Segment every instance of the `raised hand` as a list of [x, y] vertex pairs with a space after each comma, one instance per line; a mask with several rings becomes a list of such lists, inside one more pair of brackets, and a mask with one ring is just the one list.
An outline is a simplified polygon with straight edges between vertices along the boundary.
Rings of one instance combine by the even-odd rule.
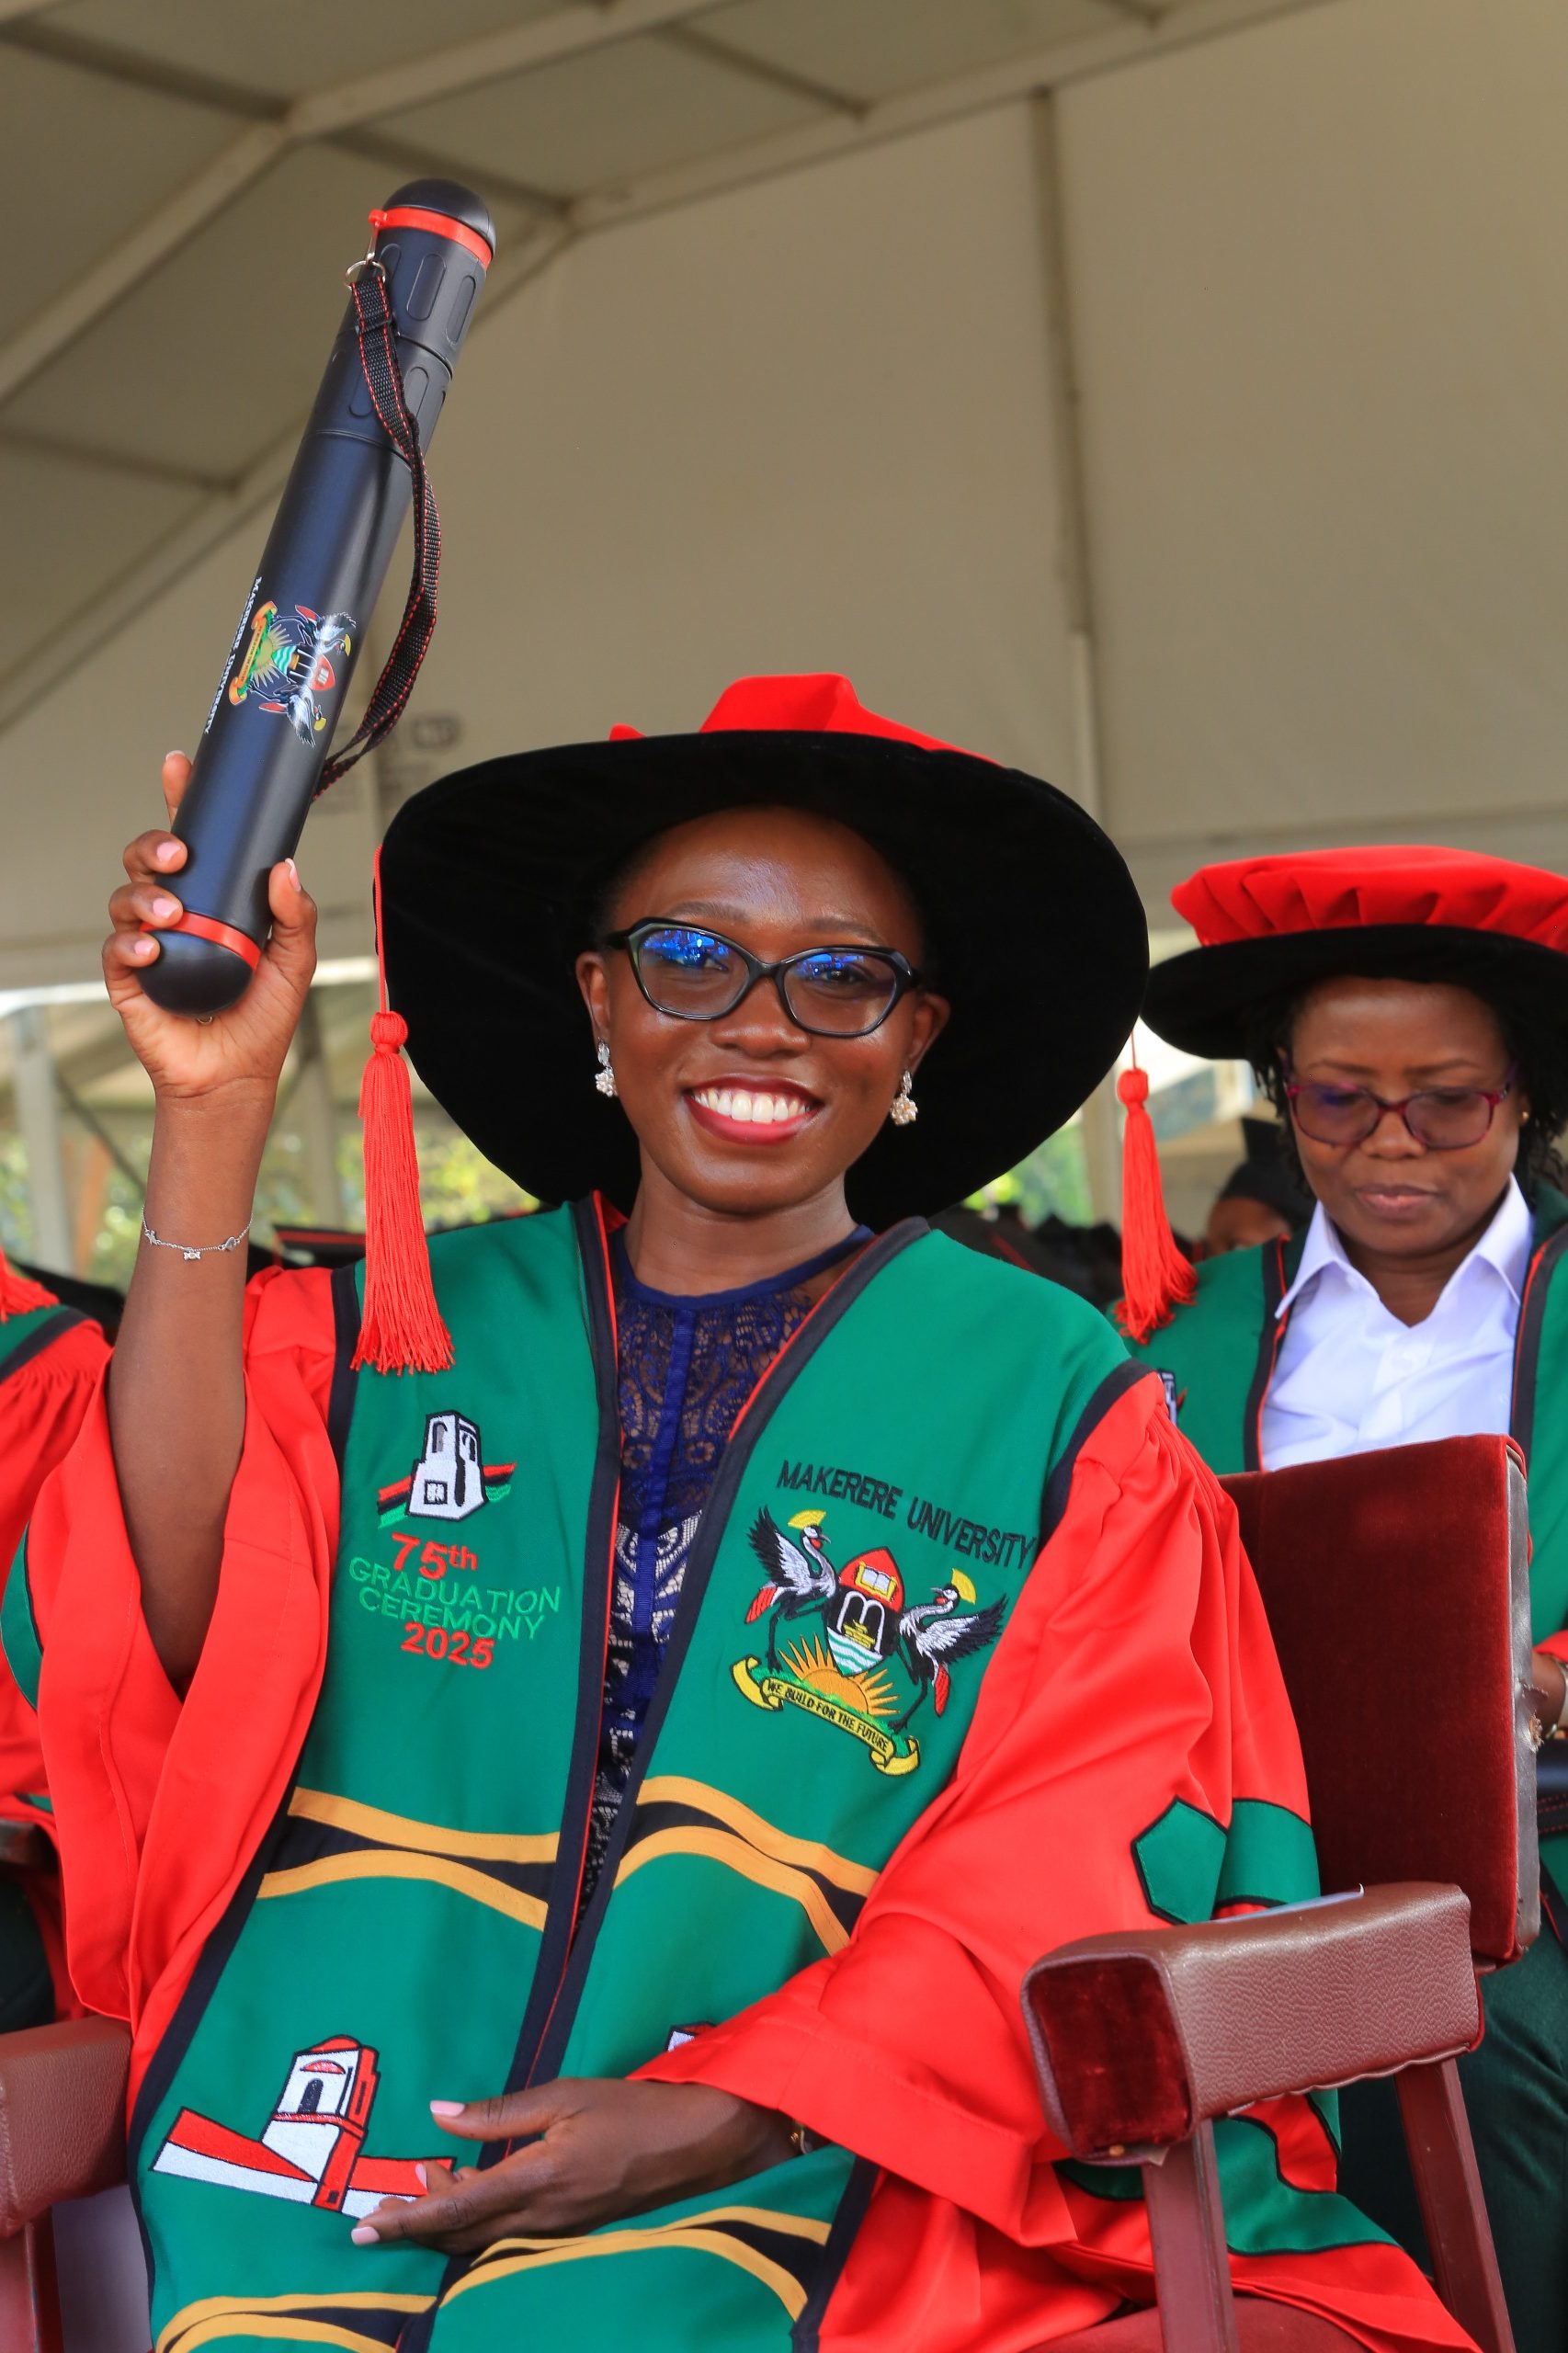
[[[310, 987], [315, 961], [316, 907], [301, 885], [292, 859], [272, 868], [267, 890], [273, 932], [251, 983], [234, 1006], [205, 1020], [166, 1012], [143, 993], [140, 978], [160, 953], [155, 934], [175, 925], [182, 912], [176, 879], [187, 858], [187, 847], [170, 832], [153, 829], [136, 837], [123, 853], [128, 881], [115, 891], [108, 904], [114, 928], [102, 951], [108, 994], [161, 1101], [252, 1091], [271, 1097]], [[163, 762], [162, 786], [169, 820], [173, 822], [192, 768], [185, 756], [172, 752]]]
[[794, 2146], [784, 2118], [710, 2086], [613, 2079], [561, 2079], [540, 2087], [470, 2103], [431, 2102], [432, 2114], [443, 2131], [473, 2143], [523, 2142], [486, 2170], [427, 2168], [427, 2195], [412, 2202], [387, 2201], [351, 2233], [359, 2245], [413, 2242], [451, 2253], [471, 2252], [511, 2235], [549, 2236], [579, 2233], [672, 2200], [722, 2188], [789, 2158]]
[[[196, 1671], [216, 1596], [227, 1506], [245, 1428], [241, 1336], [248, 1228], [279, 1075], [314, 972], [315, 909], [290, 860], [273, 867], [268, 881], [273, 933], [248, 988], [233, 1007], [203, 1020], [162, 1010], [142, 990], [141, 976], [160, 954], [156, 934], [177, 922], [186, 846], [166, 830], [143, 833], [124, 852], [127, 879], [109, 902], [114, 928], [102, 952], [107, 991], [154, 1087], [155, 1109], [142, 1242], [117, 1344], [108, 1392], [109, 1422], [125, 1522], [141, 1575], [145, 1624], [170, 1680], [182, 1690]], [[163, 762], [164, 801], [172, 821], [190, 776], [190, 761], [174, 753]]]

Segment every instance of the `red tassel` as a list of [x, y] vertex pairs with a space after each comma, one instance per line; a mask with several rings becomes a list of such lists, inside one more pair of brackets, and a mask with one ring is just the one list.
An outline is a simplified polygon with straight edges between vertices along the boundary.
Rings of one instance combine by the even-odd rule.
[[362, 1075], [359, 1107], [364, 1145], [366, 1218], [364, 1303], [353, 1369], [369, 1365], [377, 1371], [443, 1371], [454, 1363], [453, 1345], [436, 1300], [422, 1211], [409, 1075], [402, 1052], [408, 1033], [403, 1017], [388, 1009], [381, 938], [381, 863], [378, 848], [374, 870], [374, 900], [381, 1007], [370, 1018], [372, 1051]]
[[436, 1301], [421, 1209], [409, 1074], [401, 1051], [408, 1034], [402, 1016], [381, 1009], [371, 1017], [372, 1051], [363, 1073], [359, 1102], [364, 1141], [366, 1221], [366, 1266], [361, 1328], [353, 1363], [355, 1370], [368, 1364], [379, 1371], [442, 1370], [453, 1363], [452, 1343]]
[[1118, 1092], [1126, 1110], [1123, 1142], [1122, 1265], [1123, 1297], [1114, 1312], [1120, 1329], [1138, 1345], [1145, 1344], [1155, 1330], [1169, 1322], [1176, 1307], [1189, 1302], [1198, 1290], [1196, 1269], [1177, 1248], [1166, 1215], [1153, 1127], [1146, 1106], [1149, 1090], [1148, 1074], [1135, 1064], [1119, 1074]]
[[0, 1323], [5, 1323], [12, 1313], [21, 1314], [58, 1304], [55, 1296], [35, 1280], [18, 1274], [6, 1261], [4, 1251], [0, 1248]]

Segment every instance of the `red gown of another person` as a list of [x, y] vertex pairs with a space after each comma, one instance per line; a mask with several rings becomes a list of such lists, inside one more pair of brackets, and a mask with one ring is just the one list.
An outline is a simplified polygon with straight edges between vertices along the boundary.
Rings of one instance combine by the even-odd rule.
[[[14, 1561], [40, 1488], [72, 1446], [108, 1359], [108, 1347], [97, 1324], [64, 1308], [49, 1308], [9, 1317], [0, 1324], [0, 1579]], [[37, 1716], [5, 1659], [0, 1657], [0, 1821], [36, 1826], [53, 1842], [54, 1835]], [[58, 1879], [29, 1870], [21, 1881], [42, 1939], [60, 2016], [80, 2014], [64, 1963]]]
[[[1020, 1980], [1038, 1953], [1073, 1937], [1150, 1919], [1128, 1846], [1154, 1787], [1207, 1794], [1222, 1813], [1240, 1794], [1306, 1810], [1299, 1747], [1233, 1509], [1145, 1381], [1123, 1393], [1077, 1454], [1066, 1508], [1035, 1570], [960, 1766], [889, 1862], [845, 1948], [644, 2072], [710, 2082], [806, 2120], [884, 2169], [820, 2332], [821, 2353], [870, 2353], [896, 2344], [928, 2353], [1018, 2353], [1153, 2297], [1143, 2203], [1092, 2195], [1056, 2170], [1062, 2153], [1044, 2129], [1018, 2002]], [[71, 1969], [84, 2000], [133, 2026], [133, 2092], [286, 1790], [321, 1687], [339, 1512], [339, 1477], [329, 1428], [335, 1336], [328, 1275], [264, 1275], [246, 1293], [246, 1435], [229, 1508], [219, 1599], [200, 1665], [183, 1702], [167, 1682], [144, 1628], [102, 1404], [40, 1499], [28, 1545], [42, 1651], [40, 1715], [67, 1881], [93, 1890], [69, 1915]], [[1375, 2353], [1470, 2344], [1404, 2255], [1383, 2242], [1232, 2259], [1239, 2287], [1321, 2314]], [[1305, 2188], [1332, 2189], [1332, 2157], [1301, 2101], [1267, 2111], [1284, 2176]]]

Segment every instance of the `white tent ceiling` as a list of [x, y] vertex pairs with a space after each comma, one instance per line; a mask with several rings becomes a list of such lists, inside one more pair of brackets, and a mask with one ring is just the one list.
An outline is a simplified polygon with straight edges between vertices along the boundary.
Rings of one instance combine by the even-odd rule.
[[264, 15], [217, 0], [65, 0], [17, 7], [0, 1], [0, 195], [28, 234], [12, 242], [0, 298], [0, 497], [14, 531], [44, 556], [0, 587], [0, 716], [22, 707], [142, 586], [139, 560], [270, 479], [313, 388], [336, 302], [336, 261], [372, 190], [432, 169], [473, 180], [494, 208], [503, 259], [485, 309], [567, 242], [760, 176], [945, 118], [1051, 78], [1081, 74], [1210, 29], [1275, 13], [1275, 0], [450, 0], [436, 18], [421, 0], [351, 0], [324, 15], [312, 0], [281, 0]]
[[230, 6], [226, 0], [0, 0], [0, 202], [13, 225], [0, 301], [0, 759], [9, 824], [0, 874], [0, 988], [89, 973], [119, 841], [147, 815], [157, 754], [198, 724], [342, 301], [338, 276], [369, 202], [426, 168], [472, 179], [496, 210], [501, 253], [434, 460], [448, 535], [442, 625], [415, 712], [379, 777], [313, 819], [305, 853], [335, 953], [363, 950], [367, 847], [387, 802], [441, 762], [608, 724], [687, 725], [743, 667], [844, 666], [873, 704], [1052, 776], [1097, 807], [1130, 853], [1152, 904], [1200, 856], [1260, 842], [1430, 834], [1568, 863], [1560, 748], [1568, 731], [1568, 518], [1559, 452], [1568, 358], [1557, 226], [1568, 207], [1568, 13], [1558, 0], [455, 0]]

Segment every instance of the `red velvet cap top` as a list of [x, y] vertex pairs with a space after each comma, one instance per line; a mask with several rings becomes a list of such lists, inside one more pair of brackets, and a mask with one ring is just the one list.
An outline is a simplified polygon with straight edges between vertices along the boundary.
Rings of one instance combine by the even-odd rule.
[[1542, 870], [1484, 854], [1432, 847], [1362, 847], [1239, 859], [1202, 868], [1172, 893], [1172, 904], [1207, 947], [1318, 931], [1391, 926], [1458, 928], [1507, 937], [1568, 955], [1568, 880]]
[[[797, 674], [748, 676], [728, 687], [701, 725], [700, 733], [731, 731], [786, 731], [801, 733], [841, 733], [882, 737], [930, 750], [947, 751], [959, 748], [874, 713], [862, 705], [852, 684], [839, 674]], [[639, 740], [642, 731], [619, 724], [610, 731], [611, 741]]]

